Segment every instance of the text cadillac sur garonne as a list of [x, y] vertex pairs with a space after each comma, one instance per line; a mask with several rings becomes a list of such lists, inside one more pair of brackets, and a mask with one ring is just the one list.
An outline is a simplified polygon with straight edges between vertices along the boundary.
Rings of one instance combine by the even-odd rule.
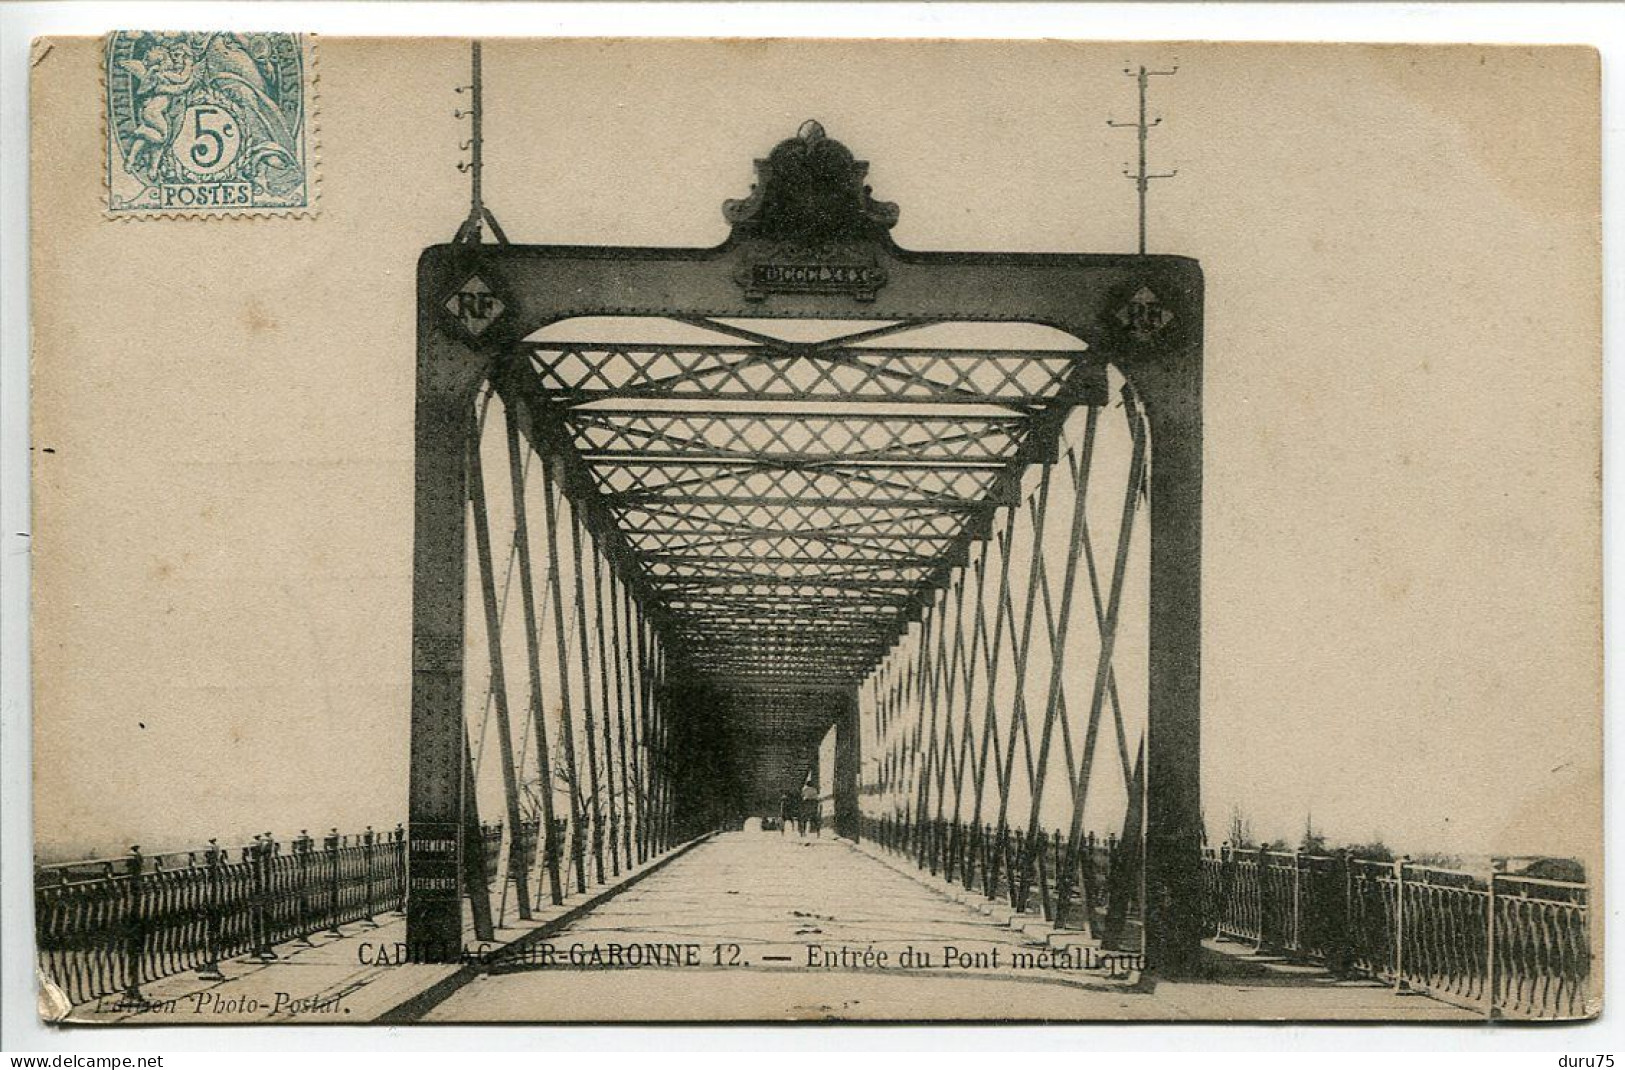
[[[483, 944], [463, 949], [464, 962], [563, 968], [652, 968], [777, 966], [819, 970], [851, 969], [862, 970], [1130, 970], [1142, 967], [1139, 955], [1083, 946], [1054, 948], [993, 945], [970, 948], [944, 944], [931, 947], [811, 944], [790, 948], [746, 948], [734, 943], [713, 944], [652, 942], [546, 942], [509, 948]], [[357, 957], [362, 965], [380, 966], [401, 965], [414, 961], [406, 944], [360, 944]]]

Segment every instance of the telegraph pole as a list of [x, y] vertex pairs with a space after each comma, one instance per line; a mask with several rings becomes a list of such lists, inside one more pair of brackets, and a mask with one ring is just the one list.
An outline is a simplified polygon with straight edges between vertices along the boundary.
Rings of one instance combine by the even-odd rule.
[[1177, 168], [1167, 173], [1147, 173], [1147, 146], [1149, 129], [1161, 124], [1161, 117], [1148, 121], [1147, 102], [1149, 79], [1156, 76], [1171, 76], [1177, 73], [1177, 65], [1167, 70], [1150, 70], [1141, 64], [1137, 69], [1125, 68], [1124, 73], [1137, 79], [1138, 91], [1138, 120], [1134, 122], [1107, 121], [1108, 127], [1136, 129], [1138, 138], [1138, 169], [1133, 173], [1125, 166], [1124, 175], [1136, 182], [1138, 197], [1138, 252], [1144, 256], [1147, 251], [1147, 195], [1150, 181], [1175, 177], [1178, 172]]
[[456, 93], [470, 93], [470, 105], [468, 109], [455, 111], [454, 117], [470, 119], [470, 139], [459, 146], [463, 150], [469, 152], [469, 158], [458, 163], [458, 170], [470, 175], [470, 189], [471, 197], [469, 215], [459, 229], [455, 240], [459, 242], [478, 243], [482, 240], [483, 228], [488, 224], [493, 235], [499, 243], [506, 244], [507, 240], [503, 231], [483, 201], [483, 86], [481, 41], [471, 41], [471, 80], [468, 85], [456, 87]]

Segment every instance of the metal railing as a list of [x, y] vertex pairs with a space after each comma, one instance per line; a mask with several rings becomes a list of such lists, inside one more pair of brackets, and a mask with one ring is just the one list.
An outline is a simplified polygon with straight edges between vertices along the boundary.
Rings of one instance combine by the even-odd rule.
[[[266, 835], [243, 847], [223, 848], [213, 841], [204, 849], [147, 856], [135, 847], [127, 858], [38, 866], [35, 875], [36, 946], [40, 971], [75, 1004], [115, 994], [140, 1003], [142, 984], [191, 969], [206, 977], [219, 977], [221, 961], [237, 957], [275, 961], [277, 944], [308, 939], [319, 931], [338, 933], [344, 924], [373, 922], [378, 915], [403, 910], [406, 875], [405, 833], [399, 824], [394, 830], [344, 835], [334, 829], [319, 840], [303, 832], [285, 845]], [[501, 823], [482, 826], [487, 883], [495, 880], [502, 843]], [[529, 854], [534, 855], [535, 834], [531, 829]]]
[[[1591, 962], [1588, 885], [1494, 872], [1486, 876], [1412, 863], [1226, 847], [1202, 850], [1202, 910], [1207, 934], [1323, 964], [1337, 975], [1367, 977], [1497, 1016], [1535, 1019], [1586, 1014]], [[1058, 830], [1031, 837], [1024, 831], [946, 821], [913, 822], [904, 816], [863, 817], [861, 836], [912, 861], [921, 868], [1021, 911], [1039, 913], [1057, 928], [1084, 930], [1120, 951], [1138, 917], [1138, 842], [1089, 834], [1070, 845]]]
[[1525, 1018], [1567, 1017], [1587, 1013], [1591, 956], [1588, 885], [1493, 872], [1485, 876], [1401, 861], [1389, 862], [1225, 846], [1203, 852], [1204, 915], [1212, 935], [1315, 960], [1342, 975], [1370, 977], [1498, 1016]]
[[1114, 835], [1081, 834], [1074, 844], [1058, 829], [1031, 836], [1025, 831], [946, 820], [915, 822], [903, 817], [865, 815], [860, 823], [861, 836], [889, 850], [912, 858], [920, 868], [1023, 912], [1036, 911], [1058, 928], [1086, 930], [1109, 947], [1123, 950], [1125, 941], [1138, 942], [1127, 931], [1139, 921], [1138, 851]]

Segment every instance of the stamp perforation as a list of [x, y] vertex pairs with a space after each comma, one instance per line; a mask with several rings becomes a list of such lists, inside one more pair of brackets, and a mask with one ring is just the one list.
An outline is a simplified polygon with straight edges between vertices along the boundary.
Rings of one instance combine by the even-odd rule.
[[[321, 131], [319, 49], [315, 35], [278, 32], [260, 34], [231, 34], [232, 38], [264, 41], [277, 38], [290, 42], [300, 60], [298, 165], [303, 198], [299, 203], [199, 204], [165, 204], [149, 206], [121, 206], [118, 202], [118, 177], [122, 172], [127, 184], [132, 178], [116, 124], [112, 54], [105, 51], [100, 66], [103, 96], [103, 120], [104, 164], [102, 190], [102, 216], [109, 219], [174, 219], [315, 218], [319, 213], [321, 190]], [[268, 106], [278, 103], [254, 84], [254, 70], [240, 65], [249, 78], [230, 70], [224, 79], [230, 91], [248, 100], [234, 108], [213, 108], [219, 113], [202, 132], [204, 157], [220, 145], [221, 126], [239, 121], [244, 106], [253, 120], [257, 104], [262, 120]], [[103, 50], [111, 50], [121, 37], [178, 38], [172, 45], [178, 51], [198, 38], [210, 43], [224, 33], [167, 34], [156, 31], [116, 31], [103, 38]], [[264, 150], [266, 140], [273, 144], [265, 155], [289, 156], [276, 139], [263, 139], [249, 148]], [[159, 151], [169, 153], [176, 151], [172, 132]], [[256, 179], [232, 184], [252, 191]], [[188, 184], [177, 181], [170, 188], [185, 189]], [[181, 113], [195, 118], [195, 106]], [[209, 187], [207, 181], [195, 183], [200, 190]], [[173, 123], [174, 108], [164, 117]], [[250, 139], [240, 132], [234, 135], [245, 141]], [[134, 176], [136, 183], [148, 180]]]

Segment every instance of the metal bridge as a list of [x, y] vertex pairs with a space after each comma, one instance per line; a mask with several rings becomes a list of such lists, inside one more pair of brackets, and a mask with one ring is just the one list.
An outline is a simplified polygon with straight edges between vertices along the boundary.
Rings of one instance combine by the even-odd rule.
[[[472, 945], [523, 944], [604, 907], [603, 892], [632, 886], [653, 928], [680, 929], [696, 901], [676, 875], [756, 857], [765, 871], [713, 894], [705, 910], [723, 930], [784, 893], [782, 876], [815, 856], [783, 853], [799, 841], [819, 844], [803, 893], [822, 880], [850, 898], [899, 868], [918, 874], [983, 942], [1127, 953], [1135, 970], [1172, 980], [1201, 972], [1204, 940], [1220, 935], [1500, 1010], [1580, 1006], [1587, 962], [1584, 887], [1459, 879], [1441, 872], [1205, 848], [1199, 799], [1203, 282], [1196, 262], [1180, 256], [917, 252], [891, 240], [900, 209], [873, 196], [864, 163], [812, 121], [756, 161], [756, 184], [723, 207], [729, 238], [703, 249], [526, 245], [510, 242], [479, 196], [476, 129], [475, 198], [455, 241], [426, 248], [418, 267], [416, 490], [409, 815], [396, 833], [293, 841], [61, 871], [39, 884], [41, 963], [75, 1001], [141, 987], [184, 971], [212, 978], [234, 954], [276, 961], [280, 942], [337, 940], [400, 909], [402, 962], [458, 964]], [[753, 955], [795, 961], [813, 941], [775, 907]], [[815, 841], [774, 826], [800, 818], [823, 825]]]
[[[837, 831], [854, 838], [904, 823], [922, 858], [973, 852], [966, 829], [990, 828], [974, 847], [987, 886], [1006, 886], [1019, 910], [1035, 892], [1056, 912], [1090, 891], [1040, 875], [1039, 841], [1062, 831], [1061, 874], [1073, 873], [1099, 768], [1120, 773], [1111, 830], [1143, 844], [1147, 954], [1156, 968], [1178, 972], [1194, 961], [1200, 930], [1198, 755], [1201, 277], [1183, 257], [922, 253], [901, 249], [889, 237], [900, 210], [871, 196], [864, 163], [811, 121], [761, 159], [750, 195], [723, 205], [732, 233], [721, 247], [693, 250], [512, 245], [478, 201], [457, 242], [427, 250], [420, 263], [413, 729], [408, 926], [423, 958], [455, 955], [462, 942], [457, 899], [481, 870], [473, 838], [466, 708], [474, 691], [490, 695], [510, 828], [522, 826], [527, 775], [513, 749], [521, 738], [542, 771], [535, 794], [544, 829], [563, 816], [566, 836], [546, 836], [542, 866], [549, 891], [636, 855], [639, 836], [664, 843], [774, 811], [809, 775], [829, 791]], [[508, 646], [523, 646], [529, 687], [520, 732], [509, 696]], [[1133, 681], [1116, 671], [1118, 635], [1133, 614], [1141, 647]], [[1151, 512], [1149, 553], [1136, 554], [1134, 532]], [[812, 769], [821, 738], [833, 731], [829, 768]], [[522, 611], [514, 620], [503, 598], [515, 573]]]

